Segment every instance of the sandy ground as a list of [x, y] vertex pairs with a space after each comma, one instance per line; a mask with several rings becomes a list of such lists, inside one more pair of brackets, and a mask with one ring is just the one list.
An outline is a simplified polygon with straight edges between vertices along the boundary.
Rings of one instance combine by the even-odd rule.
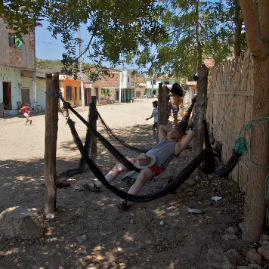
[[[54, 219], [48, 220], [44, 215], [44, 236], [38, 239], [22, 240], [17, 238], [9, 239], [0, 236], [0, 268], [133, 268], [178, 268], [209, 269], [217, 268], [208, 261], [207, 254], [210, 249], [220, 248], [224, 251], [235, 249], [243, 256], [237, 264], [241, 265], [245, 263], [244, 256], [250, 245], [240, 239], [241, 235], [238, 225], [243, 219], [243, 202], [244, 194], [240, 192], [235, 183], [230, 180], [204, 176], [199, 178], [194, 175], [174, 193], [149, 202], [139, 203], [132, 203], [126, 212], [120, 212], [116, 205], [120, 198], [105, 188], [99, 193], [91, 193], [85, 190], [76, 190], [76, 187], [86, 182], [92, 182], [96, 179], [90, 170], [86, 169], [84, 173], [73, 176], [69, 187], [57, 189], [57, 211]], [[33, 125], [25, 125], [25, 119], [22, 115], [0, 118], [0, 183], [1, 189], [0, 212], [10, 207], [17, 206], [44, 209], [44, 148], [45, 118], [44, 114], [32, 114]], [[151, 127], [153, 119], [146, 121], [145, 118], [151, 116], [153, 99], [140, 99], [133, 103], [98, 106], [98, 110], [109, 127], [127, 143], [140, 148], [154, 147], [155, 141], [150, 139], [152, 135]], [[78, 166], [80, 156], [64, 117], [59, 113], [57, 148], [57, 174]], [[141, 194], [148, 194], [163, 188], [168, 182], [168, 178], [173, 178], [193, 159], [191, 147], [174, 160], [163, 174], [147, 182]], [[118, 161], [98, 142], [98, 165], [105, 175]], [[123, 155], [129, 158], [135, 158], [138, 154], [109, 139]], [[86, 127], [74, 116], [70, 116], [76, 123], [76, 128], [82, 139], [85, 139]], [[120, 178], [113, 183], [118, 188], [127, 191], [131, 185]], [[229, 227], [233, 227], [236, 237], [232, 240], [223, 239]], [[204, 214], [190, 214], [189, 209], [200, 209]], [[89, 111], [76, 110], [86, 119]], [[98, 131], [105, 134], [100, 122], [98, 122]], [[211, 201], [214, 196], [223, 197], [218, 201]]]

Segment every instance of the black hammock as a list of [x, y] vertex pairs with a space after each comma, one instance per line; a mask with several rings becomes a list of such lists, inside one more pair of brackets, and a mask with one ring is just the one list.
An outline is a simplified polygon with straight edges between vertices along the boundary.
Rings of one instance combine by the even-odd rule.
[[[211, 173], [215, 170], [214, 160], [214, 156], [209, 141], [206, 121], [203, 121], [204, 125], [204, 132], [206, 147], [194, 160], [183, 169], [179, 175], [175, 177], [173, 181], [168, 184], [162, 189], [154, 193], [146, 195], [132, 195], [118, 189], [107, 182], [104, 176], [98, 167], [94, 163], [88, 155], [87, 151], [83, 146], [81, 141], [76, 131], [74, 126], [74, 122], [68, 117], [68, 123], [70, 127], [74, 140], [78, 147], [80, 151], [82, 156], [88, 165], [95, 175], [102, 183], [106, 187], [114, 193], [123, 199], [135, 202], [144, 202], [159, 198], [172, 192], [185, 182], [188, 178], [200, 164], [204, 161], [205, 163], [204, 168], [207, 173]], [[90, 125], [86, 120], [73, 109], [68, 102], [68, 106], [73, 113], [86, 125], [107, 148], [128, 170], [131, 170], [140, 171], [122, 155], [98, 132], [93, 128]], [[231, 159], [226, 165], [215, 172], [216, 176], [222, 176], [230, 172], [234, 168], [238, 161], [241, 154], [235, 153], [235, 151]]]
[[[158, 191], [151, 194], [145, 195], [132, 195], [125, 192], [117, 188], [110, 184], [106, 181], [105, 177], [99, 168], [97, 167], [89, 156], [82, 143], [77, 133], [75, 128], [74, 123], [69, 117], [67, 121], [70, 127], [74, 140], [78, 147], [82, 156], [94, 174], [102, 183], [106, 187], [111, 191], [121, 198], [127, 200], [135, 202], [144, 202], [153, 200], [161, 197], [166, 195], [170, 193], [179, 187], [194, 171], [204, 160], [211, 160], [214, 158], [212, 150], [210, 144], [189, 164], [183, 169], [179, 175], [175, 177], [173, 181], [168, 184], [162, 189]], [[207, 165], [208, 172], [212, 172], [214, 169], [214, 162], [212, 162]], [[209, 141], [208, 137], [207, 128], [206, 122], [205, 121], [204, 129], [204, 133], [207, 137], [206, 141]], [[207, 156], [211, 156], [210, 158]]]

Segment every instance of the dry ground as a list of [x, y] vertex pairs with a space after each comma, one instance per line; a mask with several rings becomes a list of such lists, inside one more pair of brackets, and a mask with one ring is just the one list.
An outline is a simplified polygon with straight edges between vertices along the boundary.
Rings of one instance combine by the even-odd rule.
[[[74, 190], [76, 186], [96, 179], [88, 168], [83, 174], [73, 176], [70, 187], [57, 189], [57, 211], [54, 219], [48, 220], [44, 215], [44, 237], [34, 240], [6, 239], [0, 236], [0, 268], [69, 268], [184, 268], [206, 269], [215, 268], [208, 264], [206, 256], [209, 249], [216, 247], [222, 247], [224, 251], [235, 248], [243, 255], [251, 246], [240, 239], [241, 235], [237, 225], [244, 220], [242, 210], [244, 194], [240, 192], [236, 184], [228, 179], [208, 177], [196, 178], [194, 174], [189, 178], [193, 180], [177, 189], [175, 194], [170, 194], [159, 199], [144, 203], [132, 203], [127, 212], [120, 212], [116, 205], [119, 198], [104, 187], [100, 193], [91, 193], [85, 190]], [[28, 208], [44, 208], [44, 148], [45, 118], [44, 114], [32, 115], [33, 126], [26, 126], [24, 117], [20, 115], [0, 119], [0, 183], [1, 189], [0, 212], [7, 208], [19, 205]], [[152, 120], [144, 121], [152, 113], [152, 99], [142, 99], [130, 104], [117, 104], [97, 107], [100, 113], [108, 125], [126, 142], [139, 147], [152, 147], [156, 141], [150, 140]], [[63, 116], [59, 114], [57, 153], [57, 174], [78, 166], [80, 155], [73, 141], [71, 134]], [[154, 192], [166, 185], [170, 177], [175, 177], [192, 159], [192, 150], [188, 149], [173, 161], [162, 175], [148, 182], [143, 190], [144, 194]], [[104, 174], [117, 162], [105, 149], [102, 145], [98, 144], [98, 164]], [[221, 238], [230, 226], [236, 230], [237, 239], [225, 240]], [[112, 142], [125, 157], [132, 158], [138, 154]], [[85, 139], [86, 127], [73, 116], [79, 134]], [[119, 178], [113, 185], [127, 191], [130, 185]], [[189, 209], [201, 209], [204, 214], [190, 214]], [[77, 110], [87, 119], [88, 111]], [[211, 201], [214, 196], [223, 197], [218, 201]], [[99, 123], [98, 130], [104, 134], [104, 130]]]

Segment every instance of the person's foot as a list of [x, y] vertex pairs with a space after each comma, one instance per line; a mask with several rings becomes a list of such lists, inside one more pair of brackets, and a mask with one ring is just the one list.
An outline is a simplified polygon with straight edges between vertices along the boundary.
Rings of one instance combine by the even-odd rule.
[[82, 184], [82, 187], [89, 191], [94, 192], [99, 192], [100, 191], [100, 187], [99, 189], [96, 184], [89, 184], [85, 183], [87, 184]]
[[153, 138], [149, 138], [152, 140], [156, 139], [156, 137], [151, 137]]

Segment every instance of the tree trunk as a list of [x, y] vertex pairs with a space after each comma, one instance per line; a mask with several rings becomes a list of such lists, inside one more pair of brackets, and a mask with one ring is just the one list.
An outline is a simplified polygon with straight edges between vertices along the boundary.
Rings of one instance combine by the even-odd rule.
[[[98, 118], [96, 110], [96, 106], [94, 102], [93, 101], [90, 105], [90, 115], [89, 122], [92, 127], [96, 130], [97, 128], [97, 120]], [[93, 134], [92, 133], [91, 142], [91, 158], [96, 165], [97, 163], [97, 139], [95, 135]]]
[[202, 150], [203, 148], [203, 125], [202, 123], [205, 118], [205, 114], [207, 105], [207, 88], [208, 72], [208, 68], [203, 65], [203, 66], [198, 69], [197, 93], [197, 99], [195, 107], [194, 124], [195, 135], [195, 139], [193, 142], [193, 152], [195, 158]]
[[[261, 117], [268, 117], [269, 113], [269, 90], [268, 92], [269, 78], [268, 74], [269, 68], [269, 60], [268, 56], [269, 52], [268, 46], [269, 42], [269, 34], [268, 30], [269, 16], [269, 4], [268, 0], [259, 0], [258, 3], [259, 10], [257, 10], [256, 3], [251, 0], [240, 0], [240, 4], [242, 9], [244, 22], [246, 29], [247, 41], [249, 48], [253, 55], [254, 63], [254, 92], [252, 114], [253, 119]], [[265, 179], [268, 174], [268, 169], [258, 167], [258, 166], [250, 164], [250, 178], [247, 187], [244, 212], [245, 216], [244, 221], [242, 238], [247, 241], [252, 242], [256, 242], [258, 241], [263, 230], [265, 218], [265, 206], [266, 202], [264, 198], [265, 192]], [[268, 166], [269, 160], [269, 125], [268, 123], [263, 126], [251, 130], [250, 147], [250, 159], [252, 163], [262, 166]]]
[[[159, 125], [167, 125], [168, 121], [167, 114], [168, 100], [166, 94], [165, 96], [165, 91], [162, 86], [162, 83], [159, 83], [159, 87], [158, 102], [158, 126], [157, 130], [159, 129]], [[158, 138], [158, 134], [157, 137], [157, 141], [156, 139], [157, 144], [159, 142]]]
[[[265, 193], [265, 179], [268, 174], [268, 170], [254, 165], [250, 165], [250, 179], [247, 185], [247, 190], [245, 200], [245, 205], [244, 209], [245, 219], [243, 227], [243, 239], [250, 242], [258, 242], [263, 231], [265, 218], [265, 208], [266, 202], [264, 197]], [[254, 60], [255, 77], [254, 82], [254, 95], [253, 100], [252, 119], [264, 117], [269, 115], [269, 92], [268, 94], [269, 77], [267, 71], [269, 68], [269, 61], [263, 62], [258, 62]], [[269, 158], [269, 125], [268, 123], [263, 126], [256, 128], [251, 131], [250, 148], [250, 160], [254, 163], [263, 166], [267, 166]]]
[[235, 24], [235, 29], [234, 46], [234, 53], [235, 57], [239, 57], [241, 52], [241, 36], [242, 26], [243, 20], [241, 12], [241, 8], [240, 8], [238, 0], [235, 0], [235, 16], [234, 20]]
[[[47, 95], [46, 98], [45, 121], [45, 152], [44, 161], [45, 183], [45, 214], [54, 213], [56, 209], [56, 150], [57, 146], [56, 144], [57, 140], [58, 118], [58, 98], [55, 96]], [[46, 80], [46, 91], [54, 95], [59, 93], [59, 80], [58, 73], [56, 77], [48, 74]]]

